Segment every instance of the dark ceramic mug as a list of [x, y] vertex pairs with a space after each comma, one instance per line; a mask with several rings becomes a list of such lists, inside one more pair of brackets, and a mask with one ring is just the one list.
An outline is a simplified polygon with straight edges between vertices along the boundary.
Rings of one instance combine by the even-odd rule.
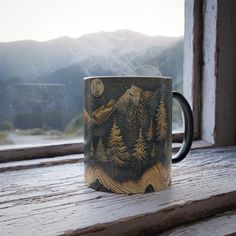
[[[175, 163], [180, 161], [185, 158], [188, 153], [191, 146], [193, 135], [193, 117], [191, 109], [185, 98], [180, 94], [176, 92], [172, 92], [172, 79], [165, 77], [126, 77], [122, 76], [112, 77], [101, 76], [99, 77], [89, 77], [84, 79], [84, 111], [85, 171], [85, 181], [88, 186], [97, 190], [120, 193], [141, 193], [153, 191], [158, 191], [166, 188], [170, 185], [171, 179], [171, 163]], [[184, 142], [178, 153], [172, 159], [172, 97], [176, 98], [180, 104], [183, 111], [185, 123], [185, 135]]]

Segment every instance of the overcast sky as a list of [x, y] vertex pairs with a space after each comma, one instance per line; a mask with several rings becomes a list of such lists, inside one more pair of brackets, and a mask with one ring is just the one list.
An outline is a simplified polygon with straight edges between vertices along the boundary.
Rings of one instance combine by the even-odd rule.
[[184, 0], [0, 0], [0, 42], [4, 42], [29, 39], [43, 41], [64, 36], [78, 37], [84, 34], [101, 31], [114, 31], [120, 29], [129, 29], [149, 35], [182, 36], [184, 32]]

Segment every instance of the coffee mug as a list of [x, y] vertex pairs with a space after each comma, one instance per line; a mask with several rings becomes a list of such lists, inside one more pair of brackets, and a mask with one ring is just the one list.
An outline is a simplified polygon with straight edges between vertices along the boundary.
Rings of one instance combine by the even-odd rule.
[[[193, 117], [191, 109], [185, 98], [180, 94], [176, 92], [172, 92], [172, 79], [168, 77], [111, 76], [84, 77], [84, 123], [85, 183], [90, 187], [96, 190], [101, 191], [132, 194], [163, 190], [169, 186], [171, 182], [171, 163], [175, 163], [184, 159], [188, 153], [192, 144], [193, 132]], [[180, 103], [184, 116], [185, 129], [184, 142], [178, 153], [172, 158], [172, 97], [176, 99]]]

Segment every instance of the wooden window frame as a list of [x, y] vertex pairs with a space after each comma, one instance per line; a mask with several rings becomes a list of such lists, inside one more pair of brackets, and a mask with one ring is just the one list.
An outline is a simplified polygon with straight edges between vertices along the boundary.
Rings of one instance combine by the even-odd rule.
[[[5, 148], [3, 146], [0, 150], [0, 162], [13, 161], [32, 159], [39, 158], [59, 156], [79, 153], [83, 153], [83, 143], [79, 142], [73, 142], [69, 143], [65, 141], [64, 143], [60, 142], [46, 145], [12, 145], [12, 147], [7, 146], [9, 147]], [[194, 117], [198, 117], [196, 115], [201, 107], [198, 99], [194, 99], [196, 93], [198, 95], [201, 88], [201, 86], [197, 84], [202, 81], [199, 80], [200, 76], [201, 78], [200, 73], [197, 72], [199, 68], [196, 66], [198, 60], [200, 60], [201, 54], [197, 54], [192, 58], [193, 62], [195, 73], [193, 73], [192, 79], [197, 82], [193, 82], [194, 86], [192, 90], [188, 90], [195, 95], [193, 95], [193, 100], [189, 99], [189, 94], [186, 95], [192, 106]], [[200, 47], [201, 43], [202, 35], [198, 36], [197, 33], [199, 29], [197, 28], [195, 23], [195, 32], [193, 36], [194, 38], [193, 42], [195, 47]], [[199, 139], [200, 135], [200, 119], [196, 118], [194, 124], [196, 128], [194, 135], [194, 140]], [[184, 134], [180, 132], [178, 133], [172, 133], [172, 140], [175, 142], [182, 142]], [[197, 22], [199, 17], [200, 12], [197, 12], [201, 9], [195, 9], [196, 13], [194, 15], [194, 22]], [[200, 7], [200, 4], [196, 4], [195, 8]], [[184, 80], [184, 83], [189, 83], [189, 80]], [[185, 5], [185, 11], [187, 10], [186, 5], [187, 0], [186, 0]], [[185, 28], [185, 34], [191, 35], [187, 32]], [[186, 38], [184, 43], [186, 46]], [[186, 18], [186, 12], [185, 14], [185, 20]], [[185, 22], [185, 26], [187, 25]]]
[[201, 132], [202, 98], [202, 74], [203, 54], [202, 50], [203, 40], [203, 0], [196, 1], [190, 0], [185, 0], [185, 35], [189, 36], [184, 38], [184, 62], [183, 75], [184, 95], [189, 102], [192, 108], [194, 119], [194, 139], [201, 139]]
[[[192, 106], [195, 122], [195, 134], [197, 138], [208, 142], [215, 146], [229, 146], [236, 145], [236, 128], [235, 124], [236, 110], [236, 95], [235, 91], [236, 87], [235, 77], [236, 71], [235, 63], [236, 39], [236, 29], [235, 25], [236, 19], [236, 2], [233, 0], [223, 1], [225, 0], [185, 0], [185, 34], [191, 37], [185, 37], [184, 52], [184, 94]], [[188, 79], [192, 76], [192, 80]]]
[[[222, 61], [222, 57], [226, 56], [227, 50], [219, 55], [219, 49], [225, 49], [224, 38], [220, 32], [227, 33], [228, 38], [231, 31], [224, 32], [224, 28], [218, 17], [225, 17], [223, 10], [219, 10], [223, 5], [223, 0], [201, 0], [197, 1], [191, 0], [185, 0], [185, 35], [189, 36], [184, 38], [184, 79], [184, 95], [189, 102], [193, 110], [195, 131], [194, 134], [194, 139], [206, 141], [208, 144], [218, 146], [235, 145], [234, 132], [236, 133], [236, 128], [232, 129], [234, 120], [230, 117], [235, 117], [236, 113], [236, 109], [230, 109], [236, 100], [236, 93], [234, 99], [228, 96], [223, 102], [227, 103], [228, 111], [226, 115], [222, 106], [222, 102], [220, 98], [224, 95], [224, 88], [226, 87], [221, 88], [222, 83], [226, 83], [228, 87], [233, 84], [232, 79], [229, 82], [223, 81], [222, 76], [228, 72], [223, 69], [225, 65]], [[26, 147], [0, 148], [0, 161], [7, 161], [29, 159], [65, 155], [83, 152], [83, 143], [76, 142], [70, 143], [67, 142], [63, 143], [57, 144], [41, 145]], [[173, 141], [180, 141], [184, 138], [182, 133], [173, 134]], [[225, 117], [228, 122], [223, 127], [222, 122]], [[230, 134], [225, 139], [227, 130], [230, 130]], [[229, 77], [231, 73], [232, 78], [232, 69], [228, 74]], [[209, 40], [213, 40], [210, 45]], [[234, 60], [232, 55], [230, 59]], [[230, 36], [234, 35], [233, 31]], [[233, 0], [229, 0], [231, 3]]]

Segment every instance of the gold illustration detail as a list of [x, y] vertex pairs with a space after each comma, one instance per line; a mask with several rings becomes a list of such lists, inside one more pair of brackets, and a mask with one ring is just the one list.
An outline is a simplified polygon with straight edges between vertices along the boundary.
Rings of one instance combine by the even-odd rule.
[[138, 139], [137, 138], [136, 144], [134, 150], [133, 157], [136, 161], [131, 166], [139, 172], [141, 172], [142, 167], [147, 164], [148, 160], [147, 152], [147, 148], [145, 142], [142, 132], [142, 129], [140, 128]]
[[168, 125], [167, 122], [167, 114], [164, 103], [163, 98], [162, 96], [161, 99], [159, 107], [157, 110], [156, 117], [156, 126], [157, 138], [159, 141], [164, 139], [165, 137], [166, 139]]
[[165, 158], [168, 158], [169, 154], [170, 156], [169, 146], [167, 141], [166, 139], [162, 152]]
[[126, 136], [127, 145], [130, 147], [132, 147], [133, 146], [135, 141], [134, 137], [135, 137], [137, 133], [136, 122], [136, 107], [134, 103], [130, 100], [127, 107], [127, 111], [125, 127], [127, 131]]
[[84, 123], [88, 125], [89, 127], [95, 123], [97, 122], [91, 117], [90, 116], [84, 107], [83, 114]]
[[138, 108], [138, 117], [140, 125], [140, 126], [143, 130], [147, 128], [146, 127], [148, 123], [148, 114], [145, 107], [145, 102], [142, 96], [141, 96], [139, 101]]
[[138, 160], [141, 161], [146, 162], [147, 160], [147, 149], [144, 138], [142, 133], [142, 129], [140, 128], [138, 139], [137, 138], [136, 144], [134, 150], [133, 157]]
[[151, 155], [151, 159], [153, 159], [157, 158], [157, 148], [155, 144], [153, 144], [152, 147]]
[[130, 159], [129, 154], [127, 148], [124, 143], [123, 140], [120, 130], [117, 124], [116, 125], [116, 121], [114, 118], [114, 122], [112, 127], [111, 130], [109, 141], [108, 143], [107, 154], [109, 157], [109, 159], [113, 161], [118, 167], [123, 167], [128, 165], [128, 160]]
[[150, 124], [148, 128], [146, 136], [148, 142], [149, 140], [149, 142], [153, 141], [153, 134], [154, 136], [153, 131], [153, 122], [151, 118]]
[[149, 101], [149, 100], [153, 95], [154, 93], [151, 91], [143, 91], [143, 97], [145, 101], [145, 102]]
[[112, 113], [116, 107], [116, 105], [115, 107], [116, 101], [112, 99], [109, 102], [104, 105], [103, 105], [96, 110], [92, 113], [92, 117], [95, 121], [97, 124], [101, 124], [102, 123], [109, 118]]
[[100, 140], [99, 140], [96, 152], [96, 159], [102, 162], [107, 162], [108, 160], [108, 158], [106, 154], [105, 148], [102, 142], [102, 141], [101, 137]]
[[127, 89], [125, 93], [118, 99], [117, 104], [117, 108], [119, 112], [123, 113], [127, 113], [127, 108], [130, 101], [137, 106], [139, 106], [138, 105], [142, 91], [143, 90], [139, 88], [133, 85], [132, 84], [131, 88]]
[[89, 153], [89, 159], [95, 159], [94, 148], [92, 143], [91, 142]]
[[130, 180], [121, 182], [119, 182], [113, 179], [107, 174], [103, 170], [100, 166], [92, 167], [86, 167], [85, 174], [85, 183], [89, 186], [93, 183], [98, 180], [103, 186], [113, 192], [130, 194], [135, 193], [144, 193], [147, 187], [150, 185], [153, 187], [154, 191], [159, 191], [169, 186], [171, 178], [171, 171], [170, 164], [167, 168], [159, 162], [158, 163], [146, 170], [142, 175], [137, 181]]
[[100, 97], [104, 92], [104, 85], [101, 79], [96, 79], [98, 78], [94, 79], [93, 79], [91, 83], [91, 91], [93, 96], [96, 97]]
[[91, 116], [89, 114], [84, 107], [83, 115], [84, 121], [89, 127], [93, 125], [94, 124], [100, 124], [107, 120], [114, 111], [116, 108], [116, 104], [115, 100], [111, 99], [107, 104], [103, 105], [93, 112]]

